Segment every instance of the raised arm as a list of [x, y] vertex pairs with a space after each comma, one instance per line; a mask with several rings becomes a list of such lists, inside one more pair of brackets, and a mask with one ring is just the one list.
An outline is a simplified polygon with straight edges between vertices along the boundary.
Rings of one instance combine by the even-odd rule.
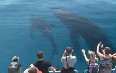
[[[99, 47], [103, 47], [103, 44], [100, 42], [97, 46], [97, 53], [101, 60], [101, 57], [102, 59], [104, 55], [101, 53], [100, 54]], [[102, 45], [101, 46], [101, 44], [102, 44]], [[104, 52], [103, 51], [103, 53], [104, 53]]]
[[116, 54], [115, 52], [112, 56], [115, 60], [116, 58]]
[[89, 64], [89, 60], [86, 55], [85, 52], [84, 48], [83, 50], [82, 48], [82, 52], [87, 63]]

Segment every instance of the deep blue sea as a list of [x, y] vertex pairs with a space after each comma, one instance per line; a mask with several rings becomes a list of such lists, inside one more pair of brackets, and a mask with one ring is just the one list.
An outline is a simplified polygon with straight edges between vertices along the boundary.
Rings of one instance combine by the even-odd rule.
[[[110, 41], [114, 48], [112, 49], [116, 49], [116, 4], [116, 0], [0, 0], [0, 73], [7, 73], [8, 65], [14, 55], [16, 55], [20, 57], [20, 62], [22, 66], [22, 71], [23, 71], [32, 63], [33, 63], [38, 60], [36, 55], [39, 50], [42, 50], [44, 53], [44, 59], [50, 61], [53, 66], [62, 68], [61, 58], [62, 54], [66, 48], [68, 46], [69, 46], [73, 47], [72, 42], [70, 38], [69, 30], [63, 22], [53, 14], [52, 9], [55, 8], [61, 9], [71, 13], [76, 16], [79, 16], [84, 18], [90, 21], [91, 22], [101, 30], [102, 30], [104, 34], [106, 34], [108, 40]], [[87, 68], [87, 65], [85, 61], [81, 61], [81, 58], [84, 59], [83, 56], [80, 58], [77, 57], [77, 62], [75, 66], [75, 69], [79, 70], [81, 72]], [[31, 19], [33, 18], [33, 15], [38, 17], [43, 21], [43, 25], [33, 25], [33, 23]], [[88, 50], [87, 46], [92, 46], [86, 44], [84, 39], [83, 38], [79, 38], [78, 42], [82, 48], [86, 49], [86, 51]], [[53, 58], [52, 63], [51, 61], [51, 57], [52, 57], [55, 50], [57, 50], [56, 54]], [[84, 29], [81, 25], [77, 26], [81, 29]], [[54, 49], [54, 48], [53, 44], [55, 44], [55, 46], [59, 49]], [[49, 27], [43, 26], [45, 24], [49, 25]], [[77, 55], [82, 54], [81, 51]], [[89, 27], [88, 25], [88, 29], [90, 29]], [[53, 30], [49, 30], [49, 28], [51, 29]], [[82, 32], [84, 32], [87, 30], [85, 29], [86, 30]]]

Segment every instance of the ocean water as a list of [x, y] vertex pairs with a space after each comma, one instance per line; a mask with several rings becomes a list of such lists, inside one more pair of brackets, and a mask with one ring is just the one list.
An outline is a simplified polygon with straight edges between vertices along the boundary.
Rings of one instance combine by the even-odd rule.
[[[52, 8], [57, 8], [65, 10], [71, 13], [89, 20], [90, 21], [96, 26], [100, 28], [104, 32], [111, 43], [113, 46], [115, 50], [116, 46], [116, 35], [115, 37], [116, 31], [115, 32], [116, 26], [116, 1], [114, 0], [83, 0], [34, 0], [0, 0], [0, 65], [1, 63], [0, 69], [0, 73], [7, 73], [8, 65], [14, 55], [16, 55], [20, 57], [20, 62], [22, 66], [22, 71], [23, 71], [32, 63], [33, 63], [38, 60], [36, 56], [36, 54], [39, 50], [43, 50], [45, 57], [44, 55], [45, 60], [51, 61], [51, 56], [53, 59], [51, 63], [52, 63], [53, 66], [62, 68], [62, 64], [60, 60], [61, 57], [63, 52], [67, 46], [69, 46], [73, 47], [68, 28], [64, 25], [62, 21], [55, 16], [52, 11]], [[42, 20], [43, 20], [45, 24], [49, 25], [49, 26], [51, 30], [44, 29], [43, 26], [39, 26], [33, 25], [32, 19], [33, 15], [38, 17]], [[74, 68], [81, 72], [87, 68], [87, 65], [85, 61], [81, 61], [81, 59], [77, 57], [77, 62]], [[80, 46], [85, 49], [88, 50], [88, 46], [83, 38], [80, 38], [79, 41]], [[57, 49], [57, 54], [53, 57], [53, 55], [53, 54]], [[58, 49], [53, 48], [53, 42], [57, 48]], [[77, 26], [82, 29], [81, 26]], [[78, 55], [83, 53], [80, 52]], [[83, 57], [80, 58], [84, 59]]]

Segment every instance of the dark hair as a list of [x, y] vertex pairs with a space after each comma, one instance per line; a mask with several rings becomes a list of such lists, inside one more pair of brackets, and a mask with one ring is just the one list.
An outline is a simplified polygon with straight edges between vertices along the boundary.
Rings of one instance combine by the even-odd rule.
[[40, 50], [37, 54], [38, 59], [42, 59], [43, 57], [43, 52], [41, 51]]
[[71, 54], [72, 53], [72, 49], [66, 49], [66, 53]]
[[111, 49], [109, 47], [105, 47], [105, 54], [107, 54], [107, 55], [111, 53]]
[[73, 51], [71, 47], [67, 47], [65, 51], [67, 56], [68, 56], [73, 53]]
[[37, 69], [35, 67], [31, 67], [28, 71], [30, 73], [37, 73]]

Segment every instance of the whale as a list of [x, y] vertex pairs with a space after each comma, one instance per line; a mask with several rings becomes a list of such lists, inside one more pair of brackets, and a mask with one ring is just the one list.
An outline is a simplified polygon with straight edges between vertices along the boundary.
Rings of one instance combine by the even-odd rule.
[[[113, 47], [109, 39], [108, 38], [108, 37], [104, 31], [99, 27], [89, 20], [88, 19], [81, 16], [75, 14], [69, 11], [64, 10], [60, 8], [52, 8], [51, 10], [54, 16], [60, 20], [65, 26], [68, 30], [70, 34], [70, 38], [72, 43], [73, 48], [76, 54], [79, 54], [80, 53], [82, 48], [80, 46], [79, 41], [80, 37], [83, 38], [90, 50], [95, 51], [96, 51], [97, 44], [100, 42], [102, 42], [106, 48], [107, 46], [111, 48], [112, 52], [115, 51], [116, 51]], [[81, 57], [83, 55], [77, 55], [77, 56]]]
[[34, 36], [36, 31], [38, 31], [45, 37], [50, 41], [53, 48], [53, 50], [51, 58], [50, 59], [52, 63], [52, 61], [57, 54], [58, 50], [56, 43], [52, 34], [52, 26], [49, 24], [48, 24], [39, 17], [36, 15], [31, 15], [32, 28], [31, 32], [32, 30], [31, 35], [32, 33], [32, 38], [36, 37]]

